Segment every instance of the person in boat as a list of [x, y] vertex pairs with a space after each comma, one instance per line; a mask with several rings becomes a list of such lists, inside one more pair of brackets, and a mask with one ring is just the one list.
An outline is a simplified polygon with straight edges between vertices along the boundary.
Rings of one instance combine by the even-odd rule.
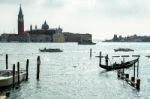
[[108, 55], [106, 55], [105, 58], [106, 66], [108, 66]]
[[117, 64], [116, 62], [112, 65], [113, 69]]

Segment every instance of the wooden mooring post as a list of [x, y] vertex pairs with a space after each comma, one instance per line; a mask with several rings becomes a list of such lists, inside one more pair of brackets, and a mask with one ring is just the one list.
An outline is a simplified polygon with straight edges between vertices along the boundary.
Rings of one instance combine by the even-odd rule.
[[41, 62], [40, 57], [39, 55], [37, 58], [37, 77], [36, 75], [37, 80], [39, 80], [40, 70], [40, 66]]
[[130, 85], [138, 90], [140, 90], [140, 79], [138, 78], [139, 68], [138, 70], [139, 66], [139, 61], [138, 59], [137, 66], [137, 79], [135, 79], [135, 74], [136, 68], [135, 70], [136, 67], [134, 63], [134, 71], [133, 78], [132, 76], [130, 81], [129, 76], [129, 74], [125, 74], [123, 71], [119, 70], [117, 72], [117, 77], [120, 79], [124, 80]]
[[12, 85], [14, 89], [15, 86], [15, 64], [13, 64], [13, 80]]
[[101, 64], [102, 52], [100, 52], [99, 55], [99, 67]]
[[28, 74], [29, 76], [28, 72], [29, 64], [29, 59], [27, 59], [26, 64], [26, 82], [28, 79]]
[[92, 56], [92, 48], [90, 48], [90, 59]]
[[17, 62], [17, 70], [18, 82], [18, 86], [20, 83], [20, 64], [21, 63]]
[[8, 54], [6, 54], [6, 69], [8, 69]]

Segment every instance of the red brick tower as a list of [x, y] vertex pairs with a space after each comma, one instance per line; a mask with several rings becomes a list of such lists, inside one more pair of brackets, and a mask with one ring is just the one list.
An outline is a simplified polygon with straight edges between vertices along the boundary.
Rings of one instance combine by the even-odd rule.
[[20, 8], [18, 16], [18, 33], [19, 35], [24, 33], [24, 20], [21, 6], [20, 4]]

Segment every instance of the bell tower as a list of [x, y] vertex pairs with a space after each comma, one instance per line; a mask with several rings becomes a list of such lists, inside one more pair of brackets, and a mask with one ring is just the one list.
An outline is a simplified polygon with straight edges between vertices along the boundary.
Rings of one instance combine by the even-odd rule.
[[24, 33], [24, 17], [22, 11], [21, 4], [20, 7], [18, 17], [18, 33], [19, 35]]

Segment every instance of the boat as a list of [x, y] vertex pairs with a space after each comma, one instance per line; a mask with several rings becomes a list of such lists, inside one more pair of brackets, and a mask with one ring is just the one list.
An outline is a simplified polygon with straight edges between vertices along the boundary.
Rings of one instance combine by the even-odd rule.
[[43, 49], [39, 49], [41, 53], [42, 52], [62, 52], [64, 51], [58, 48], [52, 48], [54, 49], [50, 48], [50, 49], [45, 48]]
[[90, 43], [82, 42], [78, 42], [78, 45], [96, 45], [96, 43], [92, 43], [94, 42]]
[[119, 49], [114, 49], [115, 52], [121, 51], [125, 52], [134, 51], [133, 49], [127, 48], [117, 48]]
[[[12, 85], [13, 83], [13, 70], [0, 70], [0, 88], [4, 87], [8, 87]], [[24, 70], [20, 70], [20, 81], [22, 81], [26, 79], [26, 71]], [[19, 82], [18, 81], [18, 75], [16, 70], [15, 75], [15, 83]]]
[[124, 63], [119, 64], [115, 63], [109, 66], [100, 64], [100, 67], [107, 70], [113, 70], [125, 68], [128, 68], [132, 66], [137, 62], [138, 62], [139, 58], [135, 59], [131, 61], [128, 61]]
[[144, 57], [150, 58], [150, 55], [148, 55]]

